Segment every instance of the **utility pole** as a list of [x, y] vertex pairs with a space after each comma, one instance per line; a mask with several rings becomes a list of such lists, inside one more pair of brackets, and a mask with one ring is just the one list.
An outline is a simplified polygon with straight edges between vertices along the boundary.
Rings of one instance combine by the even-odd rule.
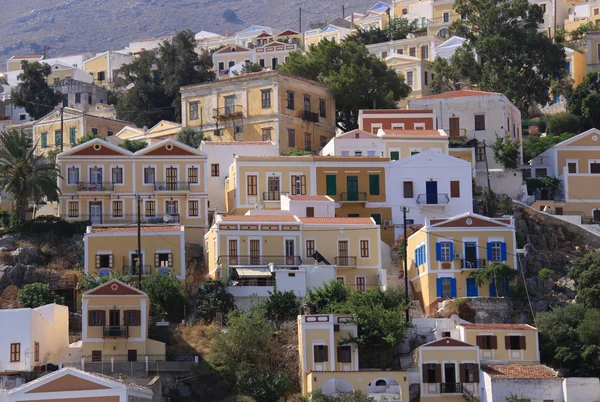
[[405, 315], [406, 313], [405, 319], [406, 323], [410, 322], [409, 307], [410, 300], [409, 299], [409, 294], [408, 271], [407, 244], [407, 223], [406, 214], [408, 210], [407, 206], [402, 206], [403, 216], [403, 226], [404, 238], [403, 247], [404, 251], [403, 255], [404, 263], [404, 271], [405, 293], [405, 300], [406, 306]]
[[299, 33], [302, 33], [302, 10], [300, 6], [299, 9]]
[[346, 6], [342, 5], [342, 19], [346, 18], [345, 17], [345, 7]]
[[64, 137], [63, 133], [64, 127], [64, 103], [61, 107], [61, 122], [60, 135], [61, 141], [60, 145], [61, 153], [63, 152], [64, 148]]
[[141, 250], [141, 198], [139, 194], [137, 196], [137, 257], [138, 257], [136, 262], [138, 273], [138, 287], [141, 292], [142, 290], [142, 270], [141, 257], [142, 259]]
[[486, 197], [486, 203], [488, 211], [487, 211], [490, 216], [492, 212], [491, 209], [491, 199], [492, 193], [490, 177], [489, 170], [486, 141], [484, 140], [483, 140], [484, 156], [485, 160], [486, 170], [487, 183], [488, 189]]

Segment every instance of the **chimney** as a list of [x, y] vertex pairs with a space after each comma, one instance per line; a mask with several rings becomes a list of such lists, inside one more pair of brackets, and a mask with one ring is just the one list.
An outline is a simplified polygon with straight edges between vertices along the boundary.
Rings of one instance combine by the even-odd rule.
[[228, 37], [230, 36], [229, 30], [226, 30], [225, 36]]

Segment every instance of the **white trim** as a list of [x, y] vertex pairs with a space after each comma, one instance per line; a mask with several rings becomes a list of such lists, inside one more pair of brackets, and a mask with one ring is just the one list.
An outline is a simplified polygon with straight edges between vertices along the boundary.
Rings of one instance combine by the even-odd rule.
[[[152, 191], [154, 191], [154, 183], [155, 182], [157, 181], [158, 181], [157, 173], [157, 165], [155, 164], [143, 164], [141, 167], [141, 172], [142, 178], [141, 182], [142, 186], [150, 186], [150, 184], [153, 188]], [[151, 183], [146, 182], [145, 171], [146, 168], [153, 168], [154, 170], [154, 180], [155, 181]]]
[[[126, 176], [126, 172], [124, 164], [110, 164], [109, 167], [110, 182], [116, 187], [119, 186], [125, 186]], [[122, 170], [122, 183], [116, 183], [113, 181], [113, 177], [112, 172], [113, 174], [113, 168], [121, 168]]]

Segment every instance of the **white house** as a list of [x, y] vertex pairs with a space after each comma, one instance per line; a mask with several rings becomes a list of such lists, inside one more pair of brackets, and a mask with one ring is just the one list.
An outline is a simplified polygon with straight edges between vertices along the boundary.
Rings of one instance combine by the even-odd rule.
[[400, 235], [403, 218], [403, 212], [402, 207], [408, 207], [407, 218], [408, 224], [423, 224], [425, 218], [443, 218], [473, 211], [472, 186], [472, 170], [469, 162], [438, 152], [429, 150], [390, 163], [386, 173], [386, 186], [388, 198], [387, 206], [391, 207], [393, 224], [397, 228], [396, 238]]
[[[464, 139], [465, 142], [470, 142], [476, 146], [476, 169], [486, 169], [486, 155], [490, 170], [504, 167], [495, 161], [491, 144], [499, 137], [510, 136], [511, 140], [517, 140], [522, 144], [521, 125], [521, 112], [505, 95], [498, 93], [469, 90], [458, 90], [435, 95], [427, 96], [409, 101], [410, 109], [430, 109], [435, 111], [437, 128], [447, 131], [450, 138]], [[488, 151], [484, 152], [484, 140]]]
[[5, 327], [0, 333], [0, 372], [13, 371], [33, 371], [34, 367], [50, 363], [57, 364], [59, 355], [63, 349], [69, 345], [68, 307], [55, 304], [50, 304], [33, 309], [28, 308], [0, 310], [0, 320], [5, 323]]
[[462, 46], [466, 41], [466, 39], [458, 36], [452, 36], [445, 41], [434, 48], [433, 53], [433, 59], [439, 56], [445, 59], [450, 59], [457, 49]]

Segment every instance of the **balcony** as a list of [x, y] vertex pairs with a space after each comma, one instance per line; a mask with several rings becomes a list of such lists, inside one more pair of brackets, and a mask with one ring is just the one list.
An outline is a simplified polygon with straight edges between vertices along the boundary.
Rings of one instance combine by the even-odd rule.
[[241, 255], [235, 256], [219, 256], [217, 263], [223, 266], [236, 267], [252, 266], [259, 267], [265, 267], [272, 263], [274, 266], [291, 267], [297, 267], [302, 265], [302, 258], [299, 256], [273, 256], [259, 255], [255, 256]]
[[262, 196], [263, 201], [280, 201], [281, 197], [281, 195], [287, 195], [290, 193], [286, 192], [272, 191], [266, 191], [268, 192], [263, 192], [263, 198]]
[[[118, 225], [137, 224], [138, 220], [136, 214], [130, 214], [119, 216], [113, 216], [109, 214], [81, 214], [74, 217], [63, 213], [60, 217], [66, 220], [89, 221], [93, 225]], [[180, 224], [180, 215], [177, 214], [173, 215], [169, 214], [157, 216], [144, 216], [142, 210], [142, 215], [140, 221], [141, 224], [146, 225], [157, 225]]]
[[300, 116], [302, 119], [303, 120], [311, 122], [318, 122], [319, 120], [319, 114], [317, 113], [305, 110], [300, 112]]
[[103, 329], [103, 336], [104, 338], [108, 337], [112, 337], [116, 338], [119, 337], [124, 338], [128, 338], [129, 336], [128, 326], [104, 326]]
[[427, 24], [430, 26], [435, 26], [440, 25], [451, 24], [454, 19], [456, 19], [456, 18], [455, 14], [451, 16], [443, 17], [438, 17], [427, 19]]
[[365, 202], [367, 201], [366, 192], [344, 192], [340, 194], [340, 202]]
[[338, 257], [334, 257], [334, 264], [339, 267], [356, 267], [357, 265], [357, 257], [353, 256], [336, 256]]
[[440, 386], [440, 392], [443, 394], [449, 394], [462, 393], [462, 384], [458, 383], [441, 383]]
[[447, 135], [451, 138], [457, 138], [466, 137], [466, 129], [462, 128], [457, 128], [459, 129], [445, 129], [444, 131], [449, 134]]
[[448, 204], [450, 199], [448, 194], [437, 194], [433, 193], [431, 194], [419, 194], [417, 197], [417, 204], [422, 205], [442, 205], [444, 206]]
[[461, 262], [461, 269], [480, 269], [484, 268], [488, 265], [487, 264], [485, 259], [477, 259], [473, 261], [462, 259]]
[[79, 192], [99, 192], [114, 191], [114, 186], [112, 182], [78, 182], [77, 187]]
[[154, 191], [165, 191], [169, 192], [180, 191], [190, 191], [190, 186], [188, 182], [181, 182], [165, 181], [160, 182], [154, 182]]
[[[122, 267], [122, 271], [124, 275], [137, 276], [138, 276], [138, 267], [134, 265], [127, 265]], [[149, 265], [142, 265], [142, 276], [147, 276], [151, 275], [151, 266]]]
[[240, 105], [232, 105], [219, 108], [213, 108], [213, 119], [217, 120], [221, 120], [239, 117], [243, 117], [243, 107]]

